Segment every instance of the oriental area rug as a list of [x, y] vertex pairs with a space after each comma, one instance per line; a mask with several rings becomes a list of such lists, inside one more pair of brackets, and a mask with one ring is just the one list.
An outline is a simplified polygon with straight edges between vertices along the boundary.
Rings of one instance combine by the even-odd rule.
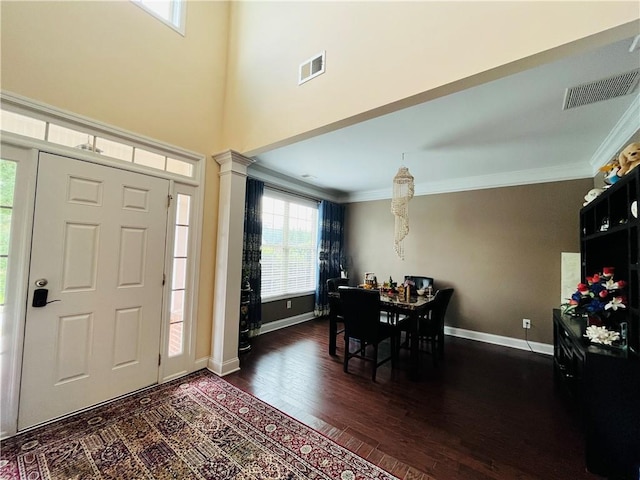
[[72, 479], [76, 480], [101, 479], [126, 480], [149, 479], [272, 480], [315, 479], [358, 480], [398, 480], [393, 476], [358, 456], [319, 433], [207, 371], [201, 371], [187, 377], [137, 393], [128, 397], [0, 442], [0, 478], [5, 480]]

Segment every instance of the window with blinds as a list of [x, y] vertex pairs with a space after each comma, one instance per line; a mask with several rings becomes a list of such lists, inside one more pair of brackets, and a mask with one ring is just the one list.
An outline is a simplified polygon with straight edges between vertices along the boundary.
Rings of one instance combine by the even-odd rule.
[[276, 297], [315, 292], [316, 284], [318, 206], [315, 202], [274, 191], [265, 189], [262, 206], [262, 244], [261, 267], [262, 272], [261, 287], [263, 300]]

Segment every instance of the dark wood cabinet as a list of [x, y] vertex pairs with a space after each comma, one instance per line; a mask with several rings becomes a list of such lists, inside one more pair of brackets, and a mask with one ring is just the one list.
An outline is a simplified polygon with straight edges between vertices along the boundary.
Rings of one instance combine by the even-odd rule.
[[640, 473], [640, 366], [635, 355], [627, 349], [592, 345], [585, 339], [586, 319], [564, 315], [557, 309], [553, 313], [554, 337], [554, 374], [557, 386], [568, 398], [570, 407], [579, 418], [583, 428], [585, 440], [585, 462], [588, 471], [613, 479], [638, 480]]
[[558, 309], [553, 311], [554, 345], [554, 375], [557, 385], [567, 396], [572, 410], [579, 416], [583, 427], [585, 442], [585, 464], [590, 472], [612, 479], [640, 480], [640, 314], [639, 239], [640, 221], [637, 215], [637, 206], [640, 189], [640, 168], [637, 168], [580, 210], [580, 227], [582, 279], [602, 271], [603, 267], [615, 267], [615, 280], [626, 280], [627, 310], [616, 313], [621, 322], [627, 326], [625, 345], [621, 348], [592, 345], [584, 336], [587, 324], [586, 318], [563, 315]]

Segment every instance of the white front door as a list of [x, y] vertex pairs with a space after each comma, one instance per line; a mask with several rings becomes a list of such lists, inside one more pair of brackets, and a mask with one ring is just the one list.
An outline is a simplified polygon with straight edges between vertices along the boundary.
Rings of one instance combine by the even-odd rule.
[[[29, 278], [29, 288], [18, 426], [20, 430], [130, 392], [157, 382], [162, 320], [163, 277], [169, 181], [149, 176], [45, 153], [40, 153]], [[34, 307], [31, 303], [43, 293], [37, 289], [47, 289], [46, 306]]]

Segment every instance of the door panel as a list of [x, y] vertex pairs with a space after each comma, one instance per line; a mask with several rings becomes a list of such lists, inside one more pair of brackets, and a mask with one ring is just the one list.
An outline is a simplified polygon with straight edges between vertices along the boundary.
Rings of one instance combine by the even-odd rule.
[[146, 236], [147, 232], [146, 229], [139, 228], [123, 227], [120, 233], [120, 253], [118, 279], [118, 287], [122, 288], [127, 287], [144, 287], [146, 249], [147, 241]]
[[98, 258], [98, 252], [100, 236], [100, 225], [82, 224], [66, 222], [64, 226], [63, 241], [62, 287], [62, 291], [66, 293], [74, 291], [95, 290], [96, 286], [96, 277]]
[[[163, 179], [43, 153], [39, 161], [30, 271], [23, 368], [18, 428], [23, 429], [141, 388], [157, 382], [161, 332], [164, 259], [169, 182]], [[39, 308], [30, 306], [37, 279], [46, 279], [49, 304]]]
[[58, 318], [58, 333], [55, 364], [56, 365], [55, 386], [68, 382], [87, 377], [89, 374], [89, 361], [91, 350], [91, 344], [93, 328], [93, 314], [76, 315], [66, 316]]
[[141, 338], [140, 338], [142, 322], [142, 311], [141, 307], [120, 309], [116, 311], [115, 330], [114, 337], [113, 368], [123, 367], [134, 363], [140, 361], [140, 355], [141, 351], [140, 346]]

